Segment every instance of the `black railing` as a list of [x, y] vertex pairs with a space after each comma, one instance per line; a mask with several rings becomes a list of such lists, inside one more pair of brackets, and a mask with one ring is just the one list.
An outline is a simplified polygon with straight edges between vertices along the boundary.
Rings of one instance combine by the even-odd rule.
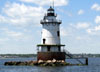
[[51, 21], [45, 20], [41, 20], [40, 22], [41, 24], [52, 23], [56, 23], [61, 24], [63, 22], [60, 20], [49, 20]]
[[64, 51], [69, 58], [74, 59], [79, 62], [79, 63], [84, 64], [84, 63], [80, 61], [78, 57], [77, 58], [67, 50], [64, 50]]

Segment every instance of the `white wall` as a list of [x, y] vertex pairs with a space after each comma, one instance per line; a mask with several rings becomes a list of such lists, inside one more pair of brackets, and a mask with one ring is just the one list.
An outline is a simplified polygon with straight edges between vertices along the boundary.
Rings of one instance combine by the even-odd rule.
[[[60, 36], [57, 35], [58, 30], [60, 32], [60, 25], [57, 21], [56, 17], [54, 16], [48, 16], [50, 17], [45, 17], [44, 23], [46, 21], [47, 22], [51, 22], [51, 23], [46, 24], [42, 24], [42, 29], [43, 27], [42, 32], [41, 44], [43, 44], [43, 39], [47, 40], [45, 42], [45, 44], [50, 45], [51, 45], [50, 52], [58, 52], [58, 46], [51, 46], [54, 45], [60, 44]], [[47, 46], [41, 46], [41, 51], [43, 52], [47, 52]], [[52, 22], [53, 21], [53, 24]], [[60, 34], [61, 33], [59, 33], [59, 34]]]
[[56, 25], [52, 24], [45, 24], [43, 25], [42, 34], [42, 39], [41, 43], [43, 43], [43, 39], [46, 39], [46, 44], [60, 44], [60, 37], [57, 36], [57, 31], [59, 31], [59, 24], [54, 24]]
[[[51, 46], [50, 51], [51, 52], [58, 52], [58, 47], [56, 46]], [[45, 46], [41, 47], [41, 52], [47, 52], [47, 48], [48, 47]]]

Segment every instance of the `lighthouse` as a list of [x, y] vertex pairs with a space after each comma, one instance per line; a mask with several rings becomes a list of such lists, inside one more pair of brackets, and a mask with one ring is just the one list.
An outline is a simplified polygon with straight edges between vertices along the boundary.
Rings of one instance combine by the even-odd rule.
[[37, 47], [38, 52], [37, 53], [37, 60], [41, 60], [46, 61], [55, 59], [55, 60], [59, 61], [60, 60], [64, 60], [65, 62], [65, 57], [64, 46], [66, 45], [61, 44], [60, 36], [61, 38], [60, 33], [60, 25], [62, 22], [62, 21], [57, 19], [57, 14], [56, 14], [54, 9], [51, 5], [50, 7], [47, 11], [47, 12], [43, 18], [40, 22], [42, 26], [42, 30], [41, 34], [42, 34], [41, 40], [41, 44], [38, 44]]

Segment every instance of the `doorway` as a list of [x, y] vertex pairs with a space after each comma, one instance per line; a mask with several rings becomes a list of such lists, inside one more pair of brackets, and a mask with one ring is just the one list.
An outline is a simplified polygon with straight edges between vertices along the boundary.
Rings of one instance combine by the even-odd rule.
[[50, 51], [50, 48], [52, 47], [48, 46], [47, 47], [47, 51]]

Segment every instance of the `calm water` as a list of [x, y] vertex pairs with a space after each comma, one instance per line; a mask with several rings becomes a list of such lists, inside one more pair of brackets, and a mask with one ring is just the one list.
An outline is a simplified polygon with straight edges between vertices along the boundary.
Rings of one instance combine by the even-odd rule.
[[[68, 66], [54, 67], [45, 67], [31, 66], [5, 66], [3, 65], [5, 61], [24, 61], [31, 60], [35, 60], [35, 58], [17, 58], [15, 59], [0, 59], [0, 72], [100, 72], [100, 58], [89, 58], [89, 65], [87, 66]], [[75, 60], [67, 60], [68, 62], [77, 63]], [[83, 61], [84, 63], [84, 60]]]

